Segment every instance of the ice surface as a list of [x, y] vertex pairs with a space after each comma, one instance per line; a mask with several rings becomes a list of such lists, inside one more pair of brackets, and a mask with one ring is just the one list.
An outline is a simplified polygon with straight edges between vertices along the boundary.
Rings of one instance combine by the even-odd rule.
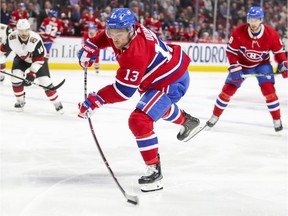
[[[170, 216], [288, 216], [288, 163], [287, 154], [288, 102], [287, 81], [280, 76], [276, 77], [276, 87], [281, 105], [284, 130], [279, 134], [274, 132], [272, 120], [255, 78], [248, 78], [236, 94], [214, 128], [202, 132], [187, 143], [181, 143], [175, 138], [180, 127], [161, 120], [155, 124], [155, 130], [159, 136], [159, 148], [162, 164], [164, 190], [150, 193], [142, 193], [137, 182], [145, 170], [145, 166], [139, 153], [133, 136], [128, 127], [127, 121], [139, 98], [137, 93], [128, 101], [102, 107], [91, 117], [96, 135], [103, 151], [120, 184], [129, 195], [138, 195], [140, 202], [137, 206], [128, 204], [110, 175], [96, 147], [87, 121], [77, 118], [77, 103], [84, 99], [83, 71], [51, 71], [55, 85], [66, 77], [66, 82], [58, 91], [59, 97], [63, 103], [65, 115], [58, 115], [41, 88], [34, 86], [26, 88], [26, 104], [24, 112], [15, 112], [14, 107], [15, 100], [12, 90], [9, 76], [0, 87], [0, 139], [1, 159], [0, 216], [106, 216], [110, 215], [157, 216], [161, 215]], [[178, 105], [189, 113], [200, 118], [202, 125], [210, 118], [217, 95], [219, 94], [227, 73], [190, 73], [191, 79], [189, 91]], [[98, 76], [92, 71], [88, 71], [88, 92], [95, 91], [101, 87], [114, 81], [114, 72], [102, 70]]]

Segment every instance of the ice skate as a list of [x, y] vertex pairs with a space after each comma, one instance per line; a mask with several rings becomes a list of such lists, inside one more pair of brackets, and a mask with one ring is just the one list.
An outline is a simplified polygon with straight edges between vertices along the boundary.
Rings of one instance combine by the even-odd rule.
[[58, 102], [54, 104], [56, 111], [60, 114], [64, 114], [63, 106], [61, 102]]
[[159, 190], [163, 189], [163, 187], [161, 181], [163, 177], [161, 171], [161, 166], [160, 161], [158, 164], [152, 165], [147, 166], [146, 172], [138, 181], [138, 182], [141, 186], [141, 191], [144, 192], [150, 192]]
[[0, 74], [0, 83], [3, 83], [4, 79], [5, 81], [5, 76], [2, 74]]
[[26, 103], [25, 102], [25, 97], [21, 98], [17, 98], [17, 101], [14, 106], [17, 112], [18, 111], [20, 112], [24, 110], [24, 107]]
[[177, 135], [177, 139], [181, 141], [188, 141], [193, 134], [194, 128], [195, 130], [200, 123], [200, 122], [198, 118], [193, 117], [187, 113], [183, 111], [184, 115], [187, 119], [182, 125], [182, 127]]
[[206, 124], [208, 127], [212, 127], [216, 124], [219, 119], [219, 117], [214, 115], [212, 115], [212, 116], [206, 123]]
[[279, 132], [279, 131], [283, 130], [282, 122], [280, 118], [279, 120], [273, 120], [273, 121], [275, 132]]

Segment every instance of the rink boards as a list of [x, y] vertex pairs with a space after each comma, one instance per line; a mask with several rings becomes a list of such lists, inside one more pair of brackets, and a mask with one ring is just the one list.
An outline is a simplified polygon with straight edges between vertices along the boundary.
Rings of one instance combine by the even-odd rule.
[[[226, 45], [227, 44], [205, 43], [172, 42], [175, 44], [179, 44], [189, 56], [191, 60], [191, 62], [188, 68], [190, 72], [196, 71], [205, 72], [226, 72], [229, 64], [225, 53]], [[82, 46], [82, 38], [76, 37], [58, 37], [55, 41], [50, 52], [49, 65], [50, 69], [77, 70], [81, 69], [78, 63], [77, 52]], [[100, 70], [116, 70], [118, 66], [113, 50], [110, 48], [108, 48], [100, 51]], [[12, 52], [7, 59], [7, 68], [11, 68], [12, 64], [13, 56]], [[277, 66], [274, 58], [271, 58], [273, 67]]]

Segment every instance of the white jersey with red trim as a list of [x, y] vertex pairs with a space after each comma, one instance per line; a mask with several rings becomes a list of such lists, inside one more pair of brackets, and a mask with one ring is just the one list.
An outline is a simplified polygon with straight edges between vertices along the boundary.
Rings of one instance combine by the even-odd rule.
[[36, 32], [30, 31], [29, 32], [29, 38], [27, 42], [27, 43], [22, 42], [20, 38], [18, 36], [18, 32], [19, 31], [15, 30], [13, 32], [8, 35], [7, 43], [1, 45], [1, 52], [7, 52], [12, 50], [14, 53], [26, 62], [31, 64], [31, 71], [35, 73], [41, 68], [44, 62], [44, 58], [46, 55], [46, 50], [44, 46], [43, 42], [40, 36]]

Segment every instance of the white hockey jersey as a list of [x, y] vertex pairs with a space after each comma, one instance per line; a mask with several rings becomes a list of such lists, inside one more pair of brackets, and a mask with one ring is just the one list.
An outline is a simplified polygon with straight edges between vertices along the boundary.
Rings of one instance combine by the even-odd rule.
[[7, 52], [12, 50], [16, 55], [26, 62], [31, 64], [30, 70], [35, 73], [41, 68], [44, 62], [44, 60], [46, 56], [46, 50], [45, 48], [42, 40], [38, 33], [31, 31], [29, 31], [29, 38], [27, 42], [22, 42], [20, 38], [18, 36], [18, 32], [19, 31], [15, 30], [8, 35], [7, 43], [1, 45], [1, 51], [3, 52]]
[[0, 24], [0, 44], [5, 43], [7, 38], [8, 32], [8, 25], [1, 23]]

